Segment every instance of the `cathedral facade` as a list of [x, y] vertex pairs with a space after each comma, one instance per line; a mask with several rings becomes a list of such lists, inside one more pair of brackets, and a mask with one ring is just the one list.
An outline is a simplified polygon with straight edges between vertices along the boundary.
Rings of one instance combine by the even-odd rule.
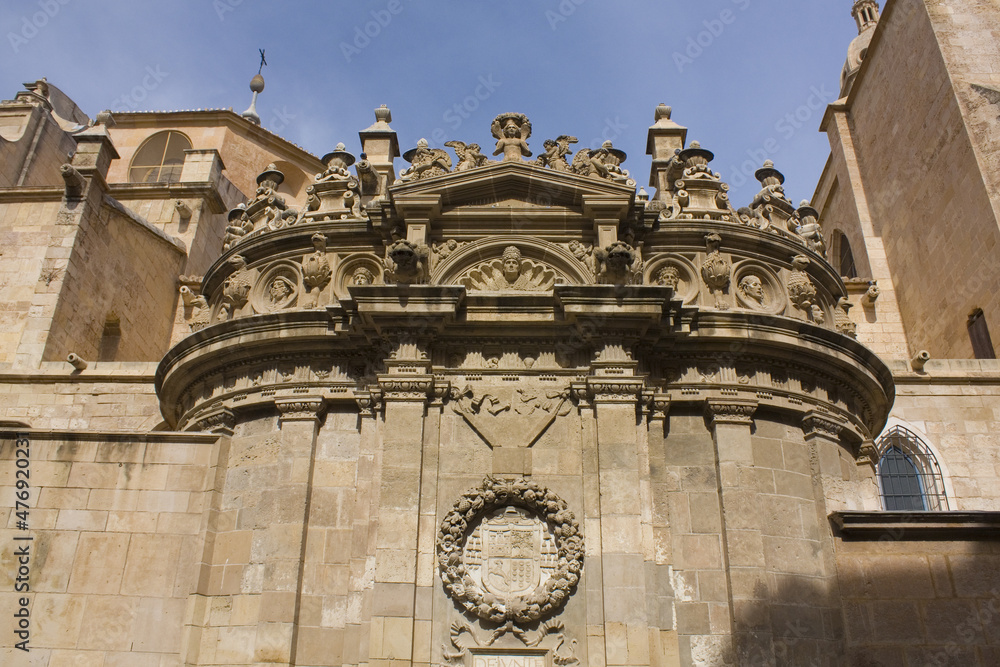
[[691, 141], [666, 104], [656, 107], [648, 133], [649, 195], [612, 142], [588, 150], [572, 134], [537, 138], [525, 113], [499, 113], [477, 143], [400, 146], [389, 108], [379, 107], [353, 154], [343, 143], [320, 159], [264, 129], [253, 110], [97, 114], [92, 120], [51, 83], [36, 80], [0, 106], [0, 341], [0, 483], [11, 500], [0, 535], [0, 611], [4, 664], [397, 666], [988, 665], [1000, 663], [1000, 442], [1000, 369], [988, 330], [997, 320], [995, 282], [1000, 172], [993, 160], [1000, 57], [990, 33], [1000, 9], [967, 0], [892, 0], [886, 8], [861, 0], [852, 7], [860, 35], [850, 48], [839, 98], [823, 118], [833, 151], [811, 202], [792, 203], [774, 163], [759, 168], [760, 191], [751, 202], [732, 203], [709, 149]]

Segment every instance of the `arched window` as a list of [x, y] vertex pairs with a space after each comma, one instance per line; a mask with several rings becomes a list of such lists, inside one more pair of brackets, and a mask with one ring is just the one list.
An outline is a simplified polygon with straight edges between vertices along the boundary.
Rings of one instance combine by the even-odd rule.
[[942, 474], [935, 456], [926, 444], [913, 431], [897, 425], [892, 427], [881, 436], [876, 444], [879, 456], [877, 469], [883, 509], [887, 511], [947, 511], [949, 507]]
[[858, 278], [857, 271], [852, 249], [849, 242], [845, 234], [838, 232], [837, 235], [838, 242], [839, 268], [841, 276], [847, 278]]
[[183, 133], [171, 130], [156, 133], [151, 136], [139, 147], [132, 161], [129, 173], [130, 183], [179, 182], [184, 161], [184, 151], [193, 147], [190, 141]]

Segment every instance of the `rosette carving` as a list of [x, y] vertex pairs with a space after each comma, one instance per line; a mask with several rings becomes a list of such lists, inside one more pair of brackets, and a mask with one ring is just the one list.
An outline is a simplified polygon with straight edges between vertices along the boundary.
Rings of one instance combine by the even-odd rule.
[[469, 612], [494, 623], [530, 623], [552, 615], [561, 607], [576, 588], [583, 567], [584, 547], [579, 523], [564, 501], [547, 488], [525, 479], [501, 480], [487, 477], [481, 485], [463, 494], [442, 522], [436, 543], [440, 576], [449, 595]]

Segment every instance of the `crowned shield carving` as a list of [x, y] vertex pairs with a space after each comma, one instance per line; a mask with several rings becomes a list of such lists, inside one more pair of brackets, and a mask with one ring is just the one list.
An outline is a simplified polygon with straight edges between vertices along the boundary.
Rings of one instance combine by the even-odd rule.
[[548, 489], [526, 479], [503, 480], [487, 478], [481, 486], [464, 494], [445, 518], [439, 531], [437, 547], [440, 573], [447, 592], [468, 611], [493, 622], [529, 623], [551, 615], [557, 611], [575, 589], [582, 569], [583, 543], [579, 524], [565, 502]]

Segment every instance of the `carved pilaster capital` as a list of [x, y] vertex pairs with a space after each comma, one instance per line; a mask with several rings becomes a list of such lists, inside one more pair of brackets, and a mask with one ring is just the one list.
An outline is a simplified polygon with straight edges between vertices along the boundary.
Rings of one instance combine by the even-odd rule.
[[860, 445], [856, 461], [858, 465], [867, 465], [871, 467], [873, 471], [877, 471], [877, 463], [879, 457], [877, 447], [873, 441], [867, 440]]
[[233, 435], [235, 424], [235, 417], [233, 412], [227, 408], [223, 407], [202, 416], [194, 422], [193, 430], [208, 431], [223, 435]]
[[805, 436], [808, 438], [819, 436], [824, 436], [838, 441], [846, 425], [832, 415], [827, 414], [815, 411], [812, 411], [803, 416], [802, 427]]
[[321, 397], [311, 396], [280, 398], [275, 400], [275, 404], [280, 413], [279, 423], [291, 421], [318, 421], [325, 407], [325, 399]]
[[431, 391], [431, 404], [437, 406], [442, 406], [446, 398], [449, 397], [451, 390], [451, 381], [436, 379], [433, 383]]
[[669, 411], [671, 400], [669, 394], [653, 393], [649, 405], [650, 418], [657, 420], [665, 420]]
[[628, 403], [635, 404], [642, 395], [645, 385], [644, 381], [638, 378], [599, 376], [589, 376], [586, 381], [588, 396], [596, 403]]
[[714, 427], [719, 424], [736, 424], [749, 426], [753, 425], [753, 417], [758, 405], [757, 400], [731, 398], [733, 399], [707, 399], [706, 404], [706, 412]]
[[379, 386], [385, 401], [427, 401], [434, 388], [434, 378], [430, 375], [416, 375], [381, 375], [378, 379]]
[[375, 417], [382, 405], [382, 399], [381, 392], [377, 387], [369, 391], [356, 391], [354, 394], [355, 400], [358, 406], [359, 412], [362, 416]]

